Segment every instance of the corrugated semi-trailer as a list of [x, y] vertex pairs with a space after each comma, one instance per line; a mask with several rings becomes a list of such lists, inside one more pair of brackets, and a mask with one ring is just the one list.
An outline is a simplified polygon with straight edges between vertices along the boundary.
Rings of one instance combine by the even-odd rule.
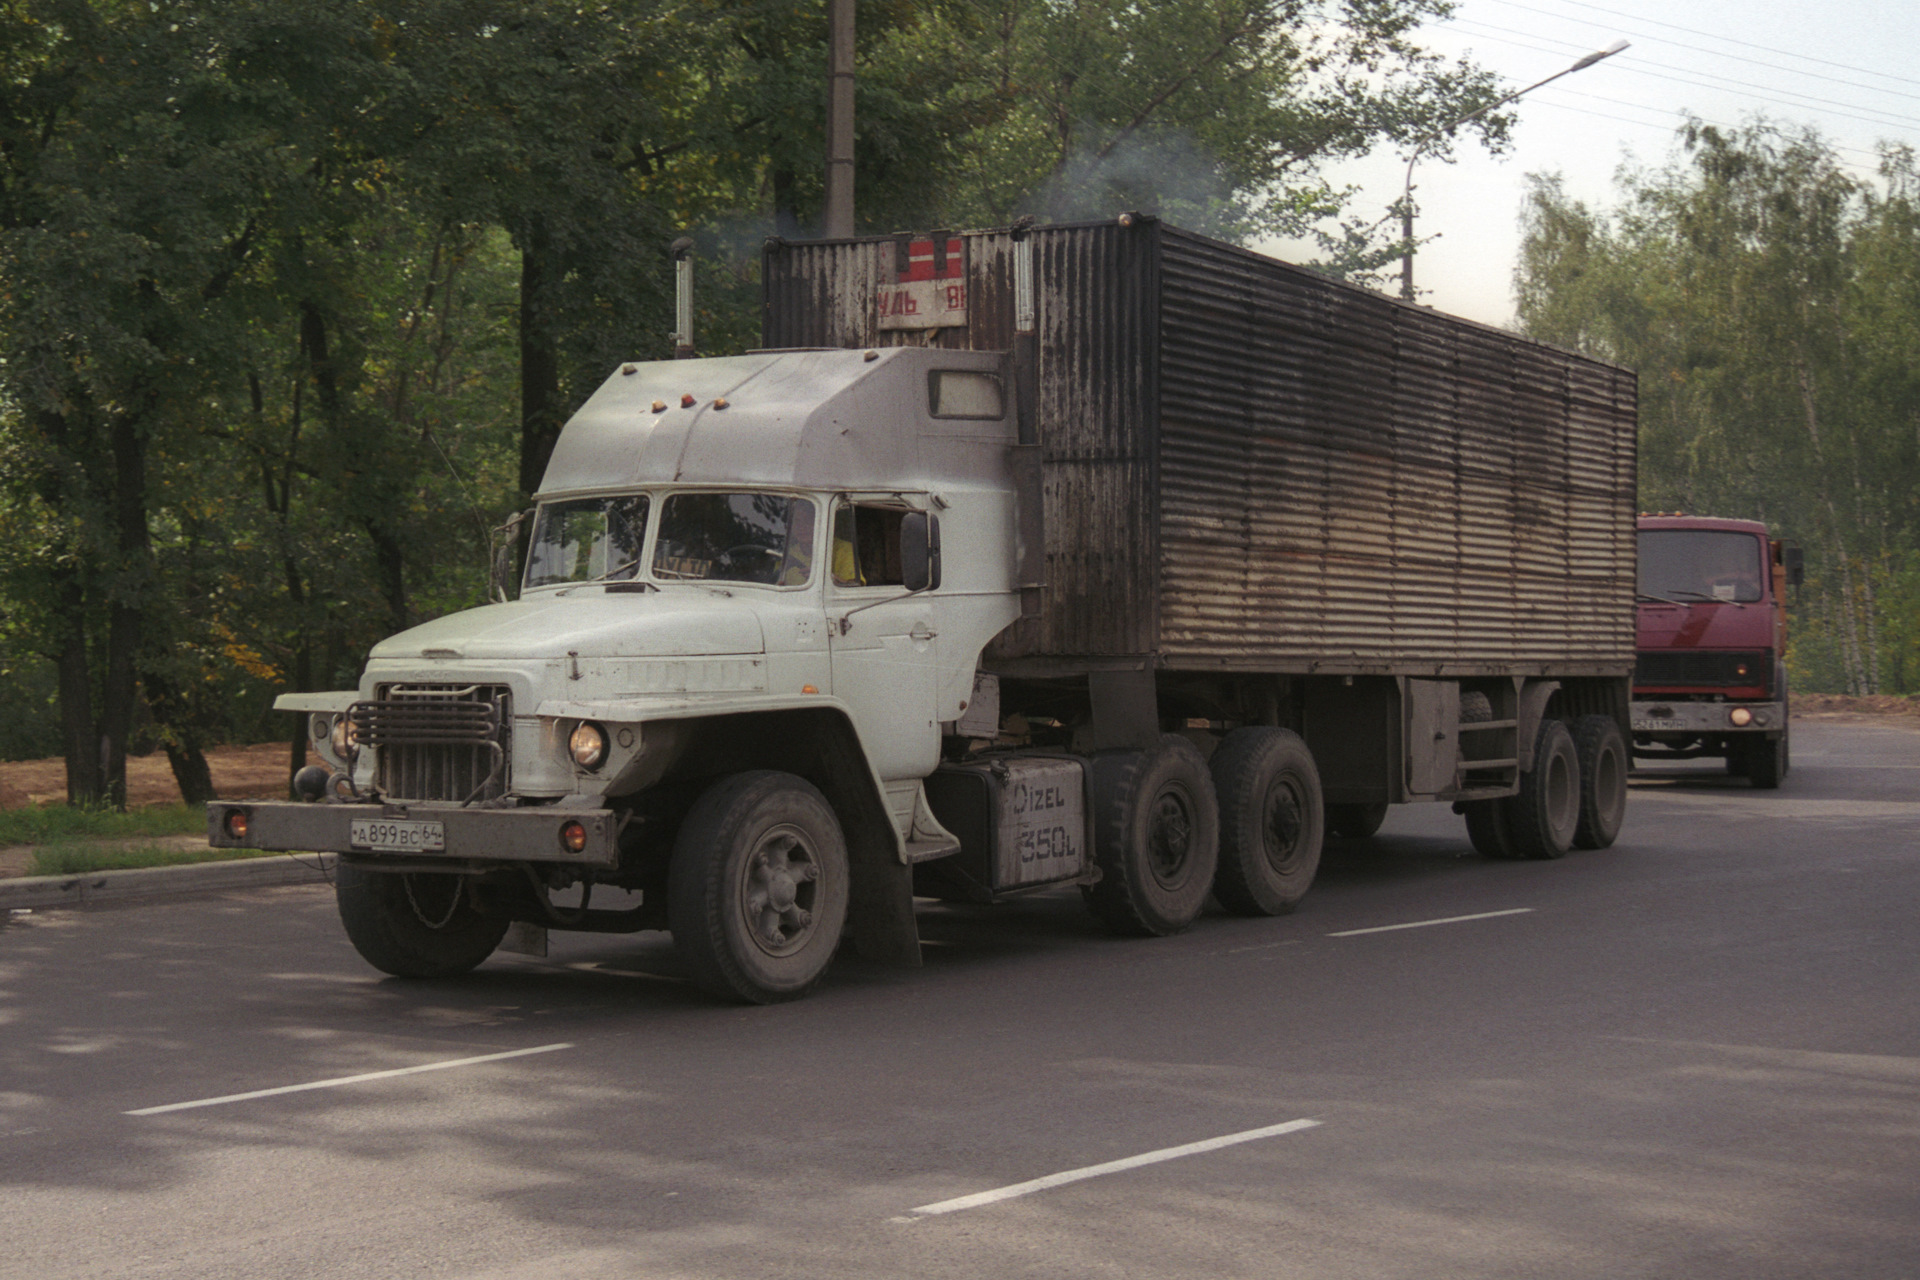
[[[1565, 718], [1579, 737], [1583, 717], [1607, 717], [1624, 733], [1633, 650], [1635, 383], [1632, 372], [1367, 291], [1148, 219], [1027, 230], [768, 245], [764, 262], [768, 346], [890, 346], [1013, 351], [1009, 376], [1026, 384], [1024, 436], [1039, 457], [1044, 557], [1025, 571], [1038, 585], [1025, 616], [989, 645], [982, 667], [1003, 679], [1003, 705], [1052, 682], [1100, 671], [1099, 687], [1135, 686], [1111, 718], [1151, 704], [1158, 720], [1115, 730], [1132, 739], [1191, 720], [1239, 726], [1265, 715], [1307, 736], [1341, 829], [1364, 827], [1381, 802], [1478, 792], [1496, 768], [1475, 768], [1448, 787], [1446, 759], [1426, 760], [1404, 738], [1412, 717], [1464, 690], [1470, 717], [1492, 703], [1499, 721]], [[1448, 741], [1466, 763], [1532, 758], [1526, 734], [1479, 728]], [[1624, 753], [1611, 734], [1588, 722], [1610, 790]], [[966, 304], [899, 311], [932, 291], [929, 279]]]
[[848, 933], [867, 956], [916, 964], [915, 895], [983, 901], [1076, 884], [1097, 916], [1120, 932], [1161, 935], [1188, 926], [1209, 894], [1244, 915], [1290, 911], [1312, 883], [1325, 835], [1370, 836], [1392, 802], [1451, 800], [1486, 855], [1543, 859], [1611, 843], [1624, 813], [1633, 580], [1634, 384], [1630, 373], [1380, 296], [1138, 216], [1115, 222], [767, 246], [763, 352], [621, 366], [565, 426], [538, 494], [519, 599], [439, 619], [377, 645], [357, 690], [287, 696], [326, 763], [299, 780], [307, 802], [217, 802], [208, 813], [214, 844], [338, 851], [342, 921], [363, 956], [396, 975], [446, 974], [477, 966], [515, 926], [516, 945], [542, 947], [546, 929], [670, 929], [696, 983], [722, 996], [768, 1002], [804, 993]]

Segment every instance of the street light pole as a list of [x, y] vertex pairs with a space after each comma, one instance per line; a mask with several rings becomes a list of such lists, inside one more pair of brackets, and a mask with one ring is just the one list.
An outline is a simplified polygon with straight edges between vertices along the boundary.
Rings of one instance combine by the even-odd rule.
[[1414, 231], [1414, 209], [1412, 199], [1412, 178], [1415, 165], [1428, 146], [1460, 126], [1555, 80], [1582, 70], [1629, 47], [1629, 41], [1619, 40], [1606, 48], [1587, 54], [1565, 69], [1463, 115], [1432, 131], [1418, 140], [1408, 161], [1402, 201], [1403, 238], [1404, 244], [1402, 270], [1401, 297], [1409, 302], [1415, 299], [1413, 279]]
[[831, 0], [829, 8], [829, 81], [823, 234], [828, 238], [851, 238], [855, 230], [854, 195], [854, 123], [855, 79], [854, 0]]

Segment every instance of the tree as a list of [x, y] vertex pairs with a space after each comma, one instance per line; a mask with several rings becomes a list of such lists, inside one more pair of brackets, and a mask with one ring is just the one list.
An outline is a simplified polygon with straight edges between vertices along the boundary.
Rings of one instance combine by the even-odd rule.
[[1920, 297], [1920, 238], [1912, 156], [1901, 149], [1886, 153], [1878, 187], [1848, 175], [1817, 133], [1783, 130], [1761, 120], [1733, 134], [1695, 123], [1681, 131], [1683, 163], [1625, 176], [1626, 198], [1610, 217], [1570, 202], [1554, 180], [1535, 180], [1516, 285], [1521, 322], [1529, 333], [1635, 367], [1641, 372], [1641, 504], [1761, 519], [1807, 543], [1815, 608], [1796, 631], [1795, 664], [1801, 679], [1857, 693], [1911, 688], [1916, 529], [1916, 409], [1920, 407], [1920, 339], [1910, 309]]

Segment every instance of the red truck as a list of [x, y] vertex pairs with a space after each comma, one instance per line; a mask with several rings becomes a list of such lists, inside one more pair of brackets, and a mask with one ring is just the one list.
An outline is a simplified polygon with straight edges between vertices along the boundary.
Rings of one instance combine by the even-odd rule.
[[1788, 684], [1784, 661], [1786, 637], [1786, 586], [1799, 584], [1803, 572], [1800, 550], [1770, 536], [1765, 525], [1756, 521], [1661, 514], [1638, 519], [1638, 616], [1631, 716], [1634, 756], [1652, 761], [1724, 756], [1729, 773], [1746, 776], [1755, 788], [1776, 789], [1789, 768]]

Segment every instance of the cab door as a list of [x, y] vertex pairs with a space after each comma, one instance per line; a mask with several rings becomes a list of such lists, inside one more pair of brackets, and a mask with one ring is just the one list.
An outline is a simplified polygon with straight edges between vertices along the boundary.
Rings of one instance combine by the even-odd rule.
[[935, 717], [939, 641], [929, 592], [908, 594], [903, 579], [900, 538], [901, 522], [912, 508], [893, 495], [868, 499], [842, 497], [835, 502], [829, 531], [828, 630], [834, 696], [850, 709], [858, 733], [877, 773], [886, 781], [922, 778], [933, 770], [939, 757], [939, 728]]

